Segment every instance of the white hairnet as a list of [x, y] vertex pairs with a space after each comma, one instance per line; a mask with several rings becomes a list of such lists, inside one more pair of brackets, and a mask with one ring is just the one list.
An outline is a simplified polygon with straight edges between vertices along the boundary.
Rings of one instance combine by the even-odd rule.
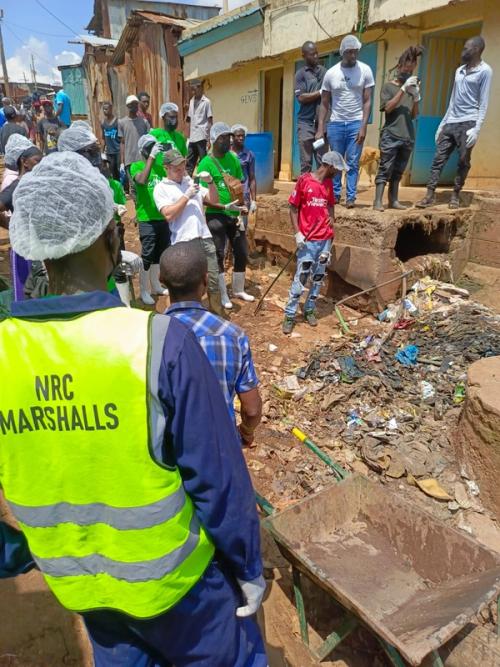
[[140, 137], [138, 141], [138, 150], [142, 153], [146, 146], [153, 144], [157, 142], [157, 140], [153, 135], [149, 134], [145, 134]]
[[61, 133], [58, 140], [58, 151], [71, 151], [75, 152], [87, 147], [97, 142], [97, 138], [93, 132], [89, 124], [84, 121], [78, 120], [72, 123], [69, 128], [68, 128]]
[[347, 35], [342, 39], [339, 50], [341, 57], [345, 51], [354, 49], [359, 50], [361, 49], [362, 45], [358, 38], [354, 35]]
[[239, 123], [235, 123], [231, 128], [231, 133], [233, 133], [233, 134], [239, 130], [241, 130], [244, 132], [245, 136], [248, 134], [248, 130], [247, 127]]
[[169, 102], [165, 102], [167, 103], [162, 104], [160, 110], [160, 118], [163, 118], [165, 114], [172, 112], [178, 113], [179, 109], [178, 107], [175, 103]]
[[30, 172], [24, 175], [16, 189], [14, 196], [14, 212], [11, 219], [9, 231], [12, 249], [26, 259], [35, 260], [56, 259], [85, 250], [101, 235], [113, 218], [113, 194], [106, 178], [88, 160], [74, 152], [56, 152], [47, 156]]
[[213, 144], [217, 140], [219, 136], [226, 134], [231, 134], [231, 129], [229, 125], [223, 122], [217, 122], [212, 125], [210, 132], [210, 139]]
[[31, 141], [22, 135], [17, 133], [10, 136], [5, 146], [5, 163], [8, 168], [17, 170], [17, 164], [19, 159], [26, 151], [36, 147]]

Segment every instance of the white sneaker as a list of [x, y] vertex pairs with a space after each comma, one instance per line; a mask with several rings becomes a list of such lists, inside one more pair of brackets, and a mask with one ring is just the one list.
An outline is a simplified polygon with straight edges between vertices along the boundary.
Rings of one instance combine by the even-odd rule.
[[247, 302], [251, 302], [255, 301], [255, 297], [249, 294], [244, 291], [245, 276], [245, 272], [233, 272], [233, 276], [232, 287], [233, 297], [241, 299]]
[[159, 279], [160, 269], [159, 264], [153, 264], [150, 268], [150, 279], [152, 291], [152, 294], [164, 296], [168, 296], [169, 293], [167, 289], [162, 286]]
[[149, 291], [150, 287], [150, 270], [140, 270], [140, 297], [142, 301], [145, 305], [154, 305], [155, 302], [151, 295]]
[[219, 286], [221, 297], [222, 306], [227, 310], [231, 310], [233, 307], [233, 305], [229, 298], [225, 281], [225, 274], [220, 272], [218, 277], [219, 281]]

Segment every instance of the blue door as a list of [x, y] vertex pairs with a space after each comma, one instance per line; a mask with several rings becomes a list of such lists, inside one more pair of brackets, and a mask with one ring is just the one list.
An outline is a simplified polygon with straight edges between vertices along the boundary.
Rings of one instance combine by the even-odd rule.
[[[435, 34], [424, 39], [425, 52], [422, 59], [420, 71], [422, 98], [420, 105], [420, 114], [416, 122], [416, 139], [411, 168], [410, 181], [412, 185], [423, 185], [427, 182], [435, 151], [435, 133], [446, 111], [452, 91], [455, 71], [460, 63], [460, 57], [463, 46], [468, 37], [481, 32], [477, 25], [455, 30], [455, 36], [451, 31]], [[445, 185], [453, 183], [456, 173], [458, 155], [455, 150], [442, 172], [439, 183]]]
[[[297, 116], [299, 108], [299, 103], [294, 95], [293, 128], [292, 163], [292, 177], [295, 179], [300, 176], [300, 157], [297, 133]], [[364, 46], [360, 52], [360, 60], [370, 66], [376, 77], [378, 43], [375, 42]], [[329, 69], [341, 60], [339, 52], [333, 52], [328, 56], [320, 57], [320, 63]], [[304, 65], [304, 61], [300, 60], [295, 63], [295, 72]], [[370, 124], [372, 122], [373, 108], [372, 104], [372, 111], [369, 120]]]

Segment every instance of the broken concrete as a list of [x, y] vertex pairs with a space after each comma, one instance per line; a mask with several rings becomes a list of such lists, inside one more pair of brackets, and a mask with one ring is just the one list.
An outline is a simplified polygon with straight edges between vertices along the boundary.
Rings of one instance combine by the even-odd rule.
[[458, 455], [464, 465], [473, 472], [479, 484], [482, 503], [500, 519], [500, 486], [498, 482], [498, 472], [500, 468], [500, 356], [484, 358], [472, 364], [468, 371], [468, 386], [466, 402], [458, 424], [457, 435]]

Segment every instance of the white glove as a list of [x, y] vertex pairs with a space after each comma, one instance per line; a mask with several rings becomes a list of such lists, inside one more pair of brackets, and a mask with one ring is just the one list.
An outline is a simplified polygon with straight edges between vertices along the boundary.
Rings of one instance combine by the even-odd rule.
[[466, 131], [466, 137], [467, 135], [466, 144], [466, 148], [472, 148], [476, 143], [478, 139], [479, 133], [479, 131], [476, 126]]
[[182, 195], [188, 199], [190, 199], [195, 196], [199, 192], [200, 188], [201, 187], [193, 182], [188, 188], [184, 194]]
[[202, 171], [202, 172], [195, 174], [203, 181], [207, 184], [211, 184], [213, 182], [213, 178], [210, 174], [210, 173], [206, 171]]
[[121, 170], [125, 171], [125, 165], [126, 164], [122, 163], [120, 165], [120, 171], [123, 171]]
[[126, 250], [121, 250], [121, 261], [129, 266], [130, 270], [134, 273], [139, 272], [143, 267], [143, 263], [141, 257], [134, 253]]
[[264, 578], [261, 574], [259, 577], [250, 581], [244, 581], [237, 579], [238, 584], [242, 590], [243, 597], [247, 604], [244, 606], [237, 608], [236, 613], [237, 617], [246, 617], [254, 615], [258, 610], [261, 605], [266, 588], [266, 583]]
[[411, 95], [414, 99], [415, 101], [419, 101], [420, 99], [420, 87], [417, 83], [417, 85], [413, 86], [407, 88], [406, 92]]
[[161, 143], [157, 142], [153, 145], [153, 146], [150, 153], [150, 157], [154, 159], [161, 153], [163, 152], [163, 147]]
[[238, 219], [237, 225], [237, 229], [241, 232], [245, 232], [245, 225], [243, 220], [240, 216]]
[[401, 90], [405, 92], [409, 92], [408, 89], [409, 88], [416, 86], [418, 86], [418, 77], [416, 76], [410, 76], [405, 83], [401, 86]]
[[238, 199], [234, 201], [229, 203], [224, 206], [224, 210], [235, 211], [241, 211], [244, 207], [239, 206], [237, 203]]
[[127, 212], [127, 210], [126, 206], [121, 204], [117, 204], [116, 206], [115, 204], [115, 210], [117, 214], [121, 217]]
[[253, 214], [254, 213], [257, 211], [257, 202], [254, 200], [252, 200], [249, 208], [249, 212]]
[[305, 237], [303, 233], [299, 231], [295, 233], [295, 239], [297, 247], [299, 248], [303, 246], [305, 242]]

